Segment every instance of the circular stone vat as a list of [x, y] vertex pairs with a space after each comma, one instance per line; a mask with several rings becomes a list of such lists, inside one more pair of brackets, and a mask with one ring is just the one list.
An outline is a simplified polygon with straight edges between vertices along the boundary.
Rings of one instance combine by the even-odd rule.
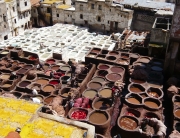
[[98, 55], [94, 53], [90, 53], [89, 52], [88, 57], [94, 58]]
[[111, 67], [110, 70], [115, 73], [120, 73], [124, 72], [124, 68], [120, 67]]
[[138, 59], [139, 57], [139, 55], [134, 53], [131, 53], [130, 56], [131, 58]]
[[148, 57], [141, 57], [137, 60], [140, 62], [145, 63], [149, 63], [150, 62], [150, 58]]
[[93, 81], [100, 82], [105, 82], [105, 79], [102, 77], [95, 77], [91, 80]]
[[1, 53], [2, 55], [6, 55], [10, 52], [8, 51], [2, 51]]
[[77, 108], [71, 108], [69, 112], [68, 113], [68, 117], [73, 120], [84, 121], [88, 120], [87, 119], [88, 114], [88, 110], [87, 109]]
[[125, 53], [121, 53], [121, 58], [125, 59], [129, 59], [129, 54]]
[[98, 70], [97, 72], [97, 76], [105, 77], [108, 73], [108, 71], [104, 70]]
[[150, 87], [149, 89], [148, 87], [147, 93], [149, 96], [154, 98], [161, 99], [163, 97], [163, 93], [161, 89], [157, 88]]
[[110, 81], [115, 82], [121, 79], [123, 77], [119, 74], [115, 73], [111, 73], [106, 75], [106, 79]]
[[43, 85], [45, 85], [49, 83], [49, 80], [44, 78], [39, 78], [41, 79], [36, 80], [36, 83]]
[[92, 105], [93, 109], [100, 110], [107, 110], [111, 108], [112, 106], [112, 101], [110, 99], [104, 98], [97, 98], [93, 101]]
[[47, 93], [51, 93], [51, 92], [55, 91], [55, 89], [54, 85], [47, 84], [49, 85], [46, 85], [42, 88], [43, 92]]
[[102, 49], [101, 54], [108, 54], [108, 50], [103, 50]]
[[152, 110], [159, 110], [162, 106], [161, 100], [160, 102], [158, 99], [148, 97], [143, 99], [143, 103], [145, 107], [146, 108]]
[[102, 84], [98, 82], [90, 81], [92, 82], [89, 82], [87, 86], [89, 87], [87, 88], [96, 89], [100, 89], [102, 86]]
[[100, 64], [100, 66], [99, 64], [97, 68], [100, 70], [105, 70], [109, 69], [109, 66], [104, 64]]
[[99, 55], [98, 54], [97, 59], [105, 59], [106, 56], [104, 55]]
[[35, 83], [33, 83], [30, 88], [33, 90], [34, 89], [39, 92], [41, 89], [41, 84]]
[[134, 93], [140, 93], [145, 92], [145, 88], [140, 84], [136, 84], [132, 83], [134, 84], [130, 84], [128, 87], [129, 92]]
[[175, 131], [176, 129], [179, 133], [180, 131], [180, 123], [178, 122], [177, 122], [174, 127], [175, 127]]
[[62, 76], [61, 78], [62, 84], [67, 84], [68, 80], [69, 82], [71, 77], [69, 76], [68, 76]]
[[109, 88], [105, 88], [101, 90], [98, 92], [98, 93], [100, 97], [105, 98], [111, 98], [112, 96], [112, 90]]
[[130, 93], [126, 95], [125, 101], [129, 104], [131, 105], [129, 106], [141, 106], [142, 104], [142, 99], [139, 95], [132, 93]]
[[141, 84], [145, 83], [147, 81], [141, 80], [139, 80], [130, 78], [130, 82], [134, 83]]
[[125, 115], [129, 116], [133, 116], [139, 118], [141, 114], [139, 111], [131, 108], [127, 108], [126, 113], [125, 111]]
[[125, 59], [120, 58], [120, 59], [117, 60], [117, 63], [124, 65], [129, 65], [129, 61]]
[[97, 95], [98, 92], [97, 91], [92, 89], [89, 89], [85, 91], [82, 93], [83, 96], [90, 99], [94, 99]]
[[92, 124], [97, 125], [101, 125], [106, 124], [110, 117], [108, 113], [105, 111], [104, 111], [95, 110], [91, 112], [89, 116], [89, 122]]
[[116, 57], [114, 56], [107, 56], [106, 59], [112, 61], [116, 60]]
[[0, 77], [0, 79], [5, 80], [9, 80], [10, 76], [10, 74], [1, 74]]
[[20, 85], [18, 86], [23, 88], [31, 84], [31, 82], [29, 81], [22, 81], [18, 84]]
[[118, 55], [120, 54], [116, 51], [111, 51], [110, 50], [109, 55]]
[[31, 95], [24, 95], [19, 99], [23, 99], [29, 101], [31, 100]]
[[114, 85], [114, 83], [110, 82], [108, 83], [106, 83], [105, 86], [109, 88], [112, 88]]
[[48, 97], [44, 99], [44, 103], [46, 104], [50, 104], [52, 102], [53, 98], [57, 97], [55, 96], [51, 96], [53, 95], [49, 96]]
[[123, 117], [119, 117], [118, 120], [118, 126], [122, 129], [128, 131], [126, 130], [130, 131], [134, 131], [138, 126], [139, 122], [135, 117], [131, 116], [121, 116]]
[[58, 80], [52, 80], [48, 82], [50, 83], [49, 84], [53, 85], [57, 85], [61, 82]]
[[55, 65], [51, 67], [51, 70], [55, 70], [56, 71], [60, 69], [60, 66], [59, 65]]
[[150, 118], [148, 119], [153, 118], [157, 118], [159, 120], [160, 119], [158, 115], [152, 112], [148, 112], [144, 114], [144, 118]]
[[12, 93], [16, 98], [17, 96], [17, 99], [21, 97], [23, 95], [19, 92], [12, 92]]
[[174, 112], [174, 116], [179, 119], [180, 119], [180, 108], [176, 109]]
[[43, 65], [43, 69], [45, 70], [48, 70], [50, 65], [46, 63]]
[[91, 51], [91, 53], [95, 53], [98, 54], [101, 50], [102, 49], [93, 48]]
[[45, 63], [51, 64], [49, 65], [54, 64], [55, 64], [56, 60], [54, 59], [49, 59], [45, 61], [47, 62]]
[[65, 71], [70, 71], [70, 66], [64, 65], [66, 66], [62, 66], [61, 65], [60, 70], [67, 72]]
[[22, 68], [29, 69], [33, 68], [33, 65], [26, 65]]

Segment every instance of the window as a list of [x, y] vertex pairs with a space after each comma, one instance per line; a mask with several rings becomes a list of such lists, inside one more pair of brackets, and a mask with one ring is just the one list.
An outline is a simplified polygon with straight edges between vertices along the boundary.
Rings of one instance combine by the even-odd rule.
[[111, 8], [110, 11], [111, 13]]
[[108, 23], [109, 25], [109, 20]]
[[25, 26], [21, 25], [21, 29], [22, 28]]
[[15, 12], [15, 8], [13, 6], [13, 12]]
[[102, 10], [102, 5], [99, 5], [98, 8], [100, 10]]
[[57, 14], [57, 17], [59, 17], [59, 14]]
[[19, 5], [19, 3], [17, 3], [17, 8]]
[[98, 16], [98, 22], [101, 22], [101, 18], [102, 17]]
[[80, 11], [83, 11], [83, 5], [80, 5]]
[[27, 6], [27, 2], [24, 2], [25, 6]]
[[15, 24], [16, 23], [16, 19], [14, 19]]
[[115, 22], [115, 30], [119, 29], [118, 28], [118, 22]]
[[83, 15], [81, 13], [80, 15], [80, 19], [83, 19]]
[[91, 9], [94, 9], [94, 4], [91, 4]]
[[51, 9], [49, 8], [47, 8], [47, 13], [51, 13]]
[[6, 25], [4, 25], [4, 28], [6, 28]]

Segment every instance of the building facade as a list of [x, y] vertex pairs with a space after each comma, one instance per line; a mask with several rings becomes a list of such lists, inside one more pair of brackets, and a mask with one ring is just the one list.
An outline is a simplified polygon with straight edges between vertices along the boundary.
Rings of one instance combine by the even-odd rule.
[[8, 39], [8, 34], [10, 33], [9, 26], [7, 18], [7, 14], [6, 3], [3, 1], [1, 1], [0, 4], [0, 39], [1, 41], [4, 40]]

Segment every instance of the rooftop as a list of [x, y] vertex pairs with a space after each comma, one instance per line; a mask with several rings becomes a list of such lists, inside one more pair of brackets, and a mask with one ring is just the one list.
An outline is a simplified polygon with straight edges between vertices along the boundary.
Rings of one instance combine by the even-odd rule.
[[40, 3], [47, 4], [52, 4], [56, 2], [61, 2], [63, 0], [45, 0]]
[[158, 9], [169, 10], [174, 11], [175, 5], [176, 4], [164, 2], [160, 2], [147, 0], [115, 0], [113, 2], [115, 3], [119, 3], [120, 4], [133, 6], [142, 7], [153, 9], [155, 9], [160, 10]]
[[72, 6], [68, 5], [62, 4], [64, 5], [60, 5], [56, 8], [61, 9], [67, 9], [71, 7]]

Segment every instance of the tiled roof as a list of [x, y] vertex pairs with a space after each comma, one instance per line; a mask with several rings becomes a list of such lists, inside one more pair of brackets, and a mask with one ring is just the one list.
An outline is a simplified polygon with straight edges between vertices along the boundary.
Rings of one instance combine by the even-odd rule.
[[30, 0], [32, 6], [38, 4], [40, 1], [41, 0]]

